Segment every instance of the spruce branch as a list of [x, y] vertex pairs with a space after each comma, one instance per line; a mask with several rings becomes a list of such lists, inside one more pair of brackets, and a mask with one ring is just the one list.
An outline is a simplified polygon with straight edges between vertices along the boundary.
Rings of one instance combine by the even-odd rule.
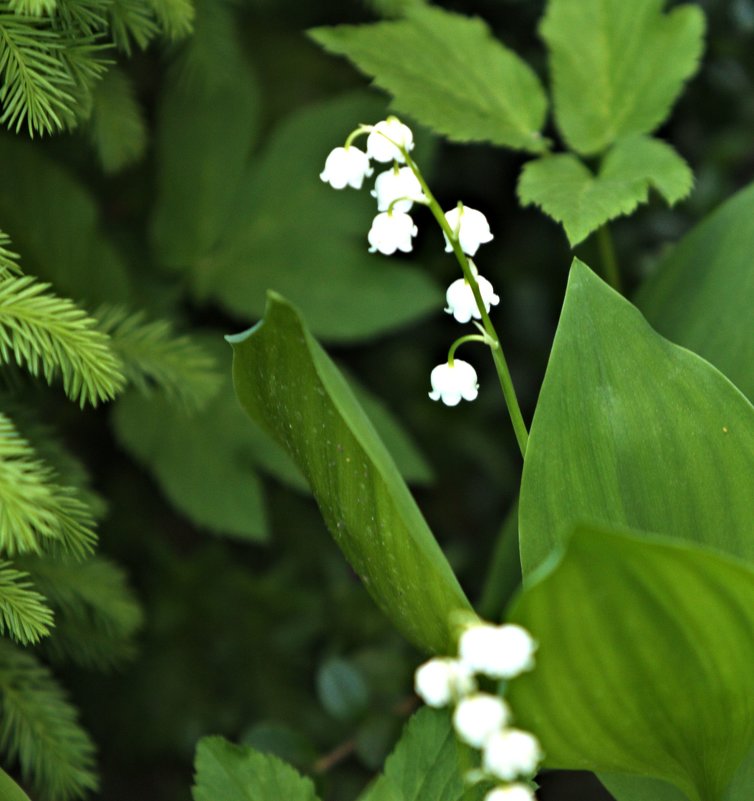
[[11, 275], [19, 275], [23, 273], [18, 265], [19, 255], [14, 252], [10, 249], [11, 242], [9, 236], [0, 229], [0, 280]]
[[17, 364], [25, 366], [34, 377], [41, 371], [48, 382], [52, 381], [58, 369], [62, 375], [65, 393], [82, 405], [88, 402], [95, 406], [99, 401], [112, 399], [123, 387], [124, 381], [119, 361], [110, 349], [107, 336], [96, 329], [96, 322], [70, 300], [48, 293], [49, 285], [37, 282], [33, 277], [23, 276], [0, 279], [0, 362], [9, 362], [13, 356]]
[[48, 635], [53, 624], [53, 613], [45, 604], [45, 598], [35, 590], [28, 573], [17, 570], [9, 561], [0, 561], [0, 635], [7, 635], [23, 645], [35, 644], [43, 637]]
[[15, 13], [20, 15], [37, 16], [50, 15], [56, 10], [57, 0], [8, 0], [8, 8]]
[[66, 801], [81, 797], [97, 787], [97, 778], [94, 772], [94, 746], [88, 735], [78, 723], [76, 710], [70, 703], [52, 674], [31, 655], [5, 641], [0, 641], [0, 749], [7, 761], [19, 761], [24, 781], [30, 782], [40, 797], [54, 801]]
[[192, 0], [148, 0], [162, 29], [170, 39], [177, 40], [187, 36], [193, 31], [194, 11]]
[[43, 645], [45, 653], [56, 661], [72, 661], [84, 667], [106, 669], [116, 665], [131, 657], [135, 651], [134, 636], [142, 624], [142, 611], [128, 584], [125, 573], [116, 565], [102, 558], [90, 558], [81, 563], [68, 559], [54, 560], [42, 557], [27, 557], [20, 562], [40, 591], [45, 595], [55, 612], [55, 630]]
[[111, 33], [115, 46], [129, 56], [132, 50], [131, 45], [132, 40], [142, 51], [149, 43], [159, 33], [159, 27], [156, 22], [150, 7], [146, 6], [145, 0], [112, 0], [109, 10], [109, 17]]
[[110, 336], [112, 350], [122, 360], [126, 377], [145, 395], [149, 395], [154, 386], [158, 387], [170, 399], [180, 403], [189, 409], [200, 409], [216, 394], [220, 386], [220, 375], [215, 371], [215, 360], [198, 345], [185, 336], [174, 336], [170, 323], [162, 320], [147, 321], [143, 312], [129, 313], [121, 307], [103, 307], [95, 313], [100, 330]]
[[93, 521], [87, 507], [77, 496], [73, 488], [57, 485], [54, 471], [39, 460], [28, 442], [19, 435], [10, 419], [0, 412], [0, 551], [11, 555], [43, 552], [68, 553], [77, 558], [82, 558], [92, 552], [96, 538]]

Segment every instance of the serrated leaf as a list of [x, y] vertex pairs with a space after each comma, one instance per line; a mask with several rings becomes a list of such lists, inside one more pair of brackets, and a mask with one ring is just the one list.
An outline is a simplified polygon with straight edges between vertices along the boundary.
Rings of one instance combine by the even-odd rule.
[[619, 216], [632, 213], [638, 205], [647, 202], [650, 187], [655, 188], [671, 205], [688, 194], [693, 182], [693, 176], [686, 163], [671, 146], [659, 140], [643, 136], [634, 136], [620, 141], [605, 156], [598, 174], [594, 174], [573, 154], [560, 154], [531, 161], [524, 165], [517, 189], [522, 206], [537, 205], [548, 215], [563, 225], [570, 244], [574, 247], [607, 222]]
[[750, 399], [754, 401], [754, 340], [749, 323], [754, 305], [754, 272], [751, 255], [754, 251], [754, 184], [742, 190], [701, 222], [662, 258], [656, 271], [639, 289], [635, 301], [650, 322], [662, 335], [708, 359], [739, 387]]
[[359, 801], [480, 801], [485, 789], [479, 785], [471, 787], [465, 782], [464, 775], [468, 769], [478, 766], [478, 757], [460, 743], [453, 729], [447, 712], [425, 707], [415, 714], [408, 723], [395, 749], [386, 762], [384, 773], [360, 797]]
[[747, 559], [754, 559], [754, 518], [752, 514], [752, 487], [754, 483], [754, 407], [720, 372], [695, 354], [674, 345], [657, 334], [631, 304], [608, 287], [581, 262], [574, 259], [561, 318], [531, 428], [523, 473], [519, 516], [521, 557], [525, 575], [542, 562], [576, 522], [590, 521], [668, 535], [704, 544]]
[[547, 100], [543, 87], [533, 70], [517, 55], [492, 36], [487, 25], [480, 18], [470, 18], [435, 7], [408, 9], [404, 19], [367, 25], [312, 29], [309, 35], [329, 52], [346, 56], [379, 87], [393, 95], [392, 108], [454, 141], [483, 141], [535, 153], [546, 150], [546, 142], [540, 133], [546, 117]]
[[195, 801], [317, 801], [314, 786], [310, 780], [301, 776], [296, 770], [273, 756], [262, 754], [249, 747], [236, 746], [219, 737], [204, 737], [198, 744], [195, 763], [195, 782], [191, 792]]
[[615, 771], [656, 777], [673, 783], [693, 801], [719, 800], [754, 738], [754, 697], [751, 668], [754, 657], [754, 571], [750, 566], [706, 548], [666, 538], [639, 536], [591, 526], [578, 527], [556, 567], [532, 577], [508, 617], [527, 628], [539, 643], [536, 669], [512, 681], [509, 692], [518, 725], [535, 732], [543, 744], [547, 767]]
[[696, 71], [702, 51], [705, 22], [703, 13], [697, 5], [687, 4], [663, 13], [664, 0], [578, 0], [550, 0], [540, 27], [541, 34], [549, 48], [556, 122], [570, 149], [585, 155], [599, 153], [625, 135], [651, 133], [666, 119], [685, 82]]
[[230, 339], [234, 352], [233, 376], [236, 393], [248, 415], [266, 429], [286, 450], [308, 479], [331, 533], [381, 609], [412, 642], [429, 651], [447, 652], [453, 640], [452, 615], [470, 608], [457, 581], [400, 476], [394, 462], [339, 372], [309, 333], [295, 309], [282, 298], [271, 292], [264, 320], [252, 330]]
[[244, 177], [229, 220], [217, 247], [194, 266], [191, 275], [197, 297], [215, 299], [233, 314], [247, 319], [262, 316], [267, 289], [274, 289], [302, 306], [315, 333], [329, 339], [354, 340], [405, 325], [440, 307], [443, 296], [425, 271], [401, 260], [368, 253], [366, 236], [374, 214], [374, 202], [367, 190], [335, 190], [318, 179], [327, 155], [362, 120], [378, 120], [385, 111], [375, 99], [361, 94], [352, 94], [304, 107], [289, 116], [274, 130], [264, 152], [255, 159]]

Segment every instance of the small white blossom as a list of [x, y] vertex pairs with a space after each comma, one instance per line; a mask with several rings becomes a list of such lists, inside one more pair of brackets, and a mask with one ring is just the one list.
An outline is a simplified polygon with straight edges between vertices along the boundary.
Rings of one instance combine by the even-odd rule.
[[374, 219], [368, 235], [369, 251], [373, 253], [379, 251], [385, 255], [392, 255], [397, 250], [408, 253], [412, 250], [412, 237], [417, 236], [418, 230], [411, 217], [406, 213], [398, 211], [380, 213]]
[[498, 787], [487, 793], [483, 801], [536, 801], [534, 792], [528, 785], [517, 783], [512, 785]]
[[415, 690], [425, 703], [433, 707], [444, 707], [456, 699], [476, 690], [476, 684], [470, 671], [460, 661], [449, 658], [433, 658], [419, 667], [415, 674]]
[[[470, 284], [463, 277], [453, 282], [448, 289], [446, 295], [447, 306], [445, 312], [453, 315], [459, 323], [468, 323], [472, 318], [481, 319], [481, 315], [474, 298]], [[484, 276], [474, 273], [486, 311], [489, 312], [491, 306], [499, 303], [500, 298], [494, 291], [492, 284]]]
[[414, 202], [423, 202], [425, 198], [419, 181], [409, 167], [404, 167], [397, 170], [391, 169], [381, 173], [376, 177], [374, 190], [371, 191], [371, 195], [376, 198], [379, 211], [386, 211], [393, 204], [393, 209], [398, 211], [407, 212], [412, 208]]
[[389, 117], [388, 119], [375, 124], [367, 138], [366, 148], [368, 156], [376, 161], [385, 163], [393, 161], [404, 163], [405, 159], [399, 148], [409, 151], [414, 148], [413, 134], [410, 128], [394, 117]]
[[530, 634], [523, 628], [514, 624], [495, 626], [487, 624], [471, 625], [462, 633], [459, 643], [459, 658], [473, 673], [481, 673], [495, 679], [510, 679], [533, 667], [536, 644]]
[[468, 363], [459, 359], [454, 359], [453, 365], [446, 363], [437, 366], [432, 370], [430, 378], [432, 389], [428, 396], [433, 400], [441, 400], [445, 405], [456, 406], [463, 399], [470, 401], [476, 399], [478, 392], [477, 374], [474, 368]]
[[[483, 213], [474, 209], [462, 205], [445, 213], [446, 220], [458, 239], [463, 252], [470, 256], [474, 256], [481, 244], [491, 241], [493, 237], [487, 219]], [[446, 245], [445, 252], [452, 252], [452, 246], [447, 236], [443, 231]]]
[[468, 744], [477, 748], [483, 748], [488, 740], [505, 726], [510, 716], [509, 708], [499, 696], [482, 693], [466, 696], [456, 707], [453, 718], [453, 725], [459, 737]]
[[489, 773], [503, 780], [509, 781], [522, 776], [530, 776], [534, 774], [542, 757], [541, 747], [537, 739], [531, 733], [515, 729], [508, 729], [494, 733], [489, 737], [484, 746], [483, 763], [484, 769]]
[[366, 154], [358, 148], [352, 145], [347, 147], [335, 147], [327, 157], [324, 169], [319, 178], [336, 189], [342, 189], [349, 186], [359, 190], [362, 186], [364, 178], [371, 176], [373, 172]]

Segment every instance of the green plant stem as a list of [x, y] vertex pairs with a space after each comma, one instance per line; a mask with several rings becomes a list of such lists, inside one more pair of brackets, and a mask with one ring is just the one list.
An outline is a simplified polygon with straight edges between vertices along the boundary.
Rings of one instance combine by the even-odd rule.
[[485, 343], [494, 348], [494, 343], [491, 343], [486, 334], [484, 335], [477, 334], [477, 335], [472, 334], [461, 337], [454, 342], [449, 350], [448, 357], [448, 364], [453, 367], [455, 352], [459, 346], [465, 343], [473, 341]]
[[621, 278], [611, 234], [606, 223], [598, 229], [597, 236], [604, 276], [612, 288], [621, 293]]
[[456, 236], [446, 219], [442, 209], [429, 188], [416, 164], [407, 152], [402, 151], [406, 162], [418, 180], [427, 199], [427, 205], [451, 244], [454, 253], [466, 280], [470, 286], [481, 317], [483, 327], [490, 340], [490, 348], [503, 394], [514, 430], [521, 454], [525, 455], [528, 439], [528, 432], [519, 405], [509, 370], [498, 335], [489, 317], [476, 280], [467, 257], [464, 253]]

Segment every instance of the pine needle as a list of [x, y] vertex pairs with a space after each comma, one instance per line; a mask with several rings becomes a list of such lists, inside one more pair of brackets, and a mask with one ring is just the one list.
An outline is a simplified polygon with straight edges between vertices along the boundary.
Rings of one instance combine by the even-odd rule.
[[108, 337], [96, 329], [96, 322], [70, 300], [58, 297], [48, 292], [49, 286], [29, 276], [0, 279], [0, 362], [9, 362], [13, 357], [17, 364], [25, 367], [36, 377], [41, 371], [47, 381], [51, 383], [58, 370], [62, 375], [64, 389], [67, 395], [83, 406], [88, 402], [95, 406], [99, 401], [112, 399], [123, 387], [124, 381], [120, 363], [109, 347]]
[[72, 488], [57, 485], [54, 471], [39, 460], [28, 442], [19, 435], [9, 418], [0, 412], [0, 550], [10, 555], [41, 552], [68, 553], [81, 559], [93, 551], [96, 536], [91, 516], [88, 509]]
[[45, 604], [45, 598], [35, 590], [28, 573], [15, 569], [11, 562], [0, 561], [0, 634], [9, 636], [24, 645], [35, 644], [43, 637], [48, 635], [53, 624], [53, 613]]
[[15, 647], [6, 641], [0, 641], [0, 750], [8, 761], [18, 760], [24, 781], [29, 781], [39, 795], [54, 801], [83, 798], [86, 793], [97, 788], [97, 778], [94, 772], [94, 746], [88, 735], [78, 723], [76, 710], [69, 702], [52, 674], [30, 654]]

